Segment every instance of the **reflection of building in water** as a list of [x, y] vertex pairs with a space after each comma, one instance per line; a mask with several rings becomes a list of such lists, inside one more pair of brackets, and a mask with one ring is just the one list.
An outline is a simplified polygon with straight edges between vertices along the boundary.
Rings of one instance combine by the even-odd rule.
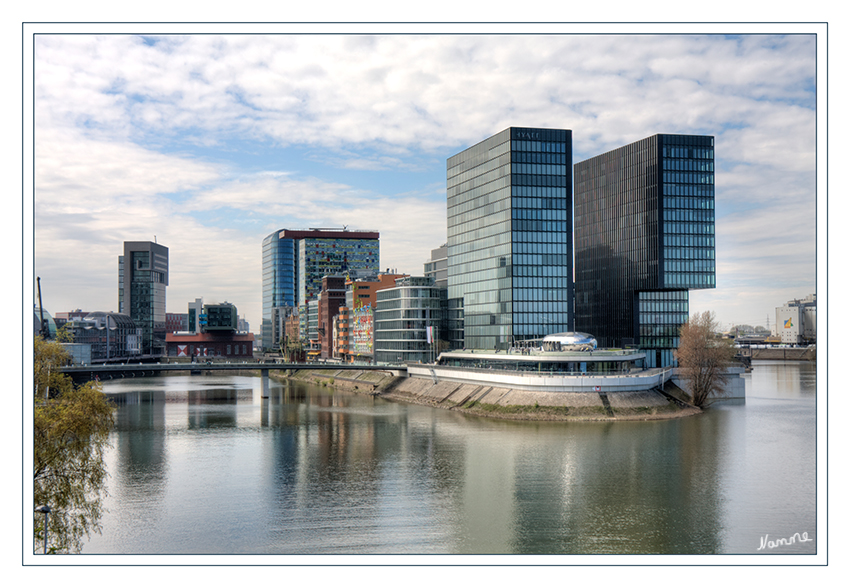
[[121, 471], [120, 475], [113, 475], [110, 484], [110, 494], [115, 496], [117, 500], [127, 499], [134, 500], [141, 495], [158, 495], [164, 493], [168, 471], [165, 429], [165, 403], [162, 397], [156, 398], [150, 393], [131, 392], [124, 395], [110, 396], [120, 404], [116, 413], [115, 432], [115, 452], [117, 456], [117, 467]]
[[189, 429], [236, 428], [238, 424], [237, 419], [237, 404], [238, 390], [231, 388], [219, 388], [189, 391], [187, 400], [188, 406], [187, 423]]

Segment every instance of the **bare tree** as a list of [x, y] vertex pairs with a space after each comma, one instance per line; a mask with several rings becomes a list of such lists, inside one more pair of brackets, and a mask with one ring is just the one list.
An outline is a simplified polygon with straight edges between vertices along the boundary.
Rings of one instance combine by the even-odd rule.
[[682, 325], [680, 332], [680, 342], [676, 354], [682, 379], [689, 384], [693, 404], [699, 407], [707, 405], [710, 398], [724, 395], [729, 378], [727, 368], [731, 365], [734, 353], [731, 341], [718, 336], [718, 326], [713, 312], [705, 311], [692, 317]]

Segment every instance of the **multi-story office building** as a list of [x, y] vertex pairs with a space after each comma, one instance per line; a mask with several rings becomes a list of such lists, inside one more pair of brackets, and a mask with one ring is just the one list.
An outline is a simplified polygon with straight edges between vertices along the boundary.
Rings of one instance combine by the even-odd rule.
[[250, 333], [250, 323], [246, 320], [244, 316], [238, 317], [237, 328], [238, 332], [243, 333]]
[[319, 299], [309, 300], [300, 310], [299, 316], [305, 316], [304, 323], [305, 329], [302, 333], [302, 340], [306, 341], [306, 351], [308, 360], [315, 360], [320, 356], [321, 350], [319, 335]]
[[433, 279], [435, 285], [439, 288], [448, 288], [448, 249], [447, 244], [443, 244], [439, 248], [431, 250], [431, 258], [424, 263], [424, 276]]
[[211, 332], [236, 332], [238, 327], [238, 319], [237, 308], [231, 303], [225, 302], [221, 304], [210, 304], [204, 306], [204, 312], [201, 318], [204, 325], [204, 331]]
[[648, 367], [673, 365], [673, 351], [678, 345], [679, 328], [688, 318], [688, 290], [715, 287], [714, 174], [714, 137], [708, 136], [658, 134], [575, 164], [575, 246], [576, 250], [575, 325], [577, 330], [592, 334], [602, 347], [636, 346], [647, 351]]
[[119, 257], [119, 313], [128, 314], [142, 333], [141, 349], [143, 355], [165, 355], [166, 315], [166, 288], [168, 284], [169, 252], [167, 247], [151, 242], [124, 242], [124, 255]]
[[197, 334], [202, 331], [201, 316], [203, 313], [203, 298], [196, 298], [194, 302], [188, 304], [187, 321], [188, 324], [187, 331]]
[[262, 336], [264, 349], [273, 349], [277, 344], [272, 335], [272, 308], [301, 308], [310, 300], [316, 299], [321, 288], [321, 279], [327, 275], [345, 275], [353, 277], [377, 273], [379, 266], [379, 233], [374, 231], [349, 231], [345, 229], [321, 229], [297, 230], [281, 229], [267, 236], [263, 242], [263, 313]]
[[374, 355], [376, 363], [417, 362], [433, 362], [438, 354], [437, 343], [440, 336], [439, 330], [443, 324], [440, 307], [441, 289], [436, 287], [431, 278], [421, 277], [405, 277], [397, 279], [395, 287], [377, 291], [377, 305], [374, 315]]
[[572, 330], [572, 155], [571, 130], [511, 127], [452, 157], [447, 161], [448, 265], [448, 306], [451, 345], [474, 349], [501, 349], [510, 347], [515, 340], [541, 338], [545, 335]]

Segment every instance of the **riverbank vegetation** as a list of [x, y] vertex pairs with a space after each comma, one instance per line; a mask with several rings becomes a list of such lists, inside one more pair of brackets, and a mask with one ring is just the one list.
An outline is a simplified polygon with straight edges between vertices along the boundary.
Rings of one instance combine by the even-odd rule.
[[724, 338], [718, 334], [719, 328], [713, 312], [707, 311], [692, 316], [680, 329], [680, 343], [676, 353], [680, 373], [683, 380], [687, 382], [690, 390], [692, 404], [701, 408], [709, 404], [709, 399], [723, 397], [730, 377], [727, 368], [731, 366], [735, 352], [731, 340]]
[[34, 344], [33, 437], [33, 498], [35, 507], [47, 506], [50, 510], [46, 517], [42, 512], [34, 512], [34, 552], [43, 551], [47, 532], [47, 552], [52, 553], [80, 552], [83, 537], [100, 530], [99, 522], [102, 512], [102, 499], [105, 494], [106, 469], [104, 455], [113, 421], [113, 408], [95, 381], [75, 386], [69, 377], [57, 370], [69, 360], [60, 344], [36, 337]]

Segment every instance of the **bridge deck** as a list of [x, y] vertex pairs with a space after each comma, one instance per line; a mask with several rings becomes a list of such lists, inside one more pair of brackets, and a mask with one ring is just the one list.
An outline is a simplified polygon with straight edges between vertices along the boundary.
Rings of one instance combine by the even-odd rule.
[[60, 371], [68, 375], [97, 374], [111, 374], [135, 372], [155, 373], [189, 371], [226, 371], [308, 369], [315, 370], [357, 370], [390, 371], [404, 370], [407, 366], [377, 365], [336, 364], [273, 363], [269, 362], [236, 362], [232, 363], [214, 362], [201, 362], [197, 363], [137, 363], [89, 365], [85, 366], [63, 366]]

